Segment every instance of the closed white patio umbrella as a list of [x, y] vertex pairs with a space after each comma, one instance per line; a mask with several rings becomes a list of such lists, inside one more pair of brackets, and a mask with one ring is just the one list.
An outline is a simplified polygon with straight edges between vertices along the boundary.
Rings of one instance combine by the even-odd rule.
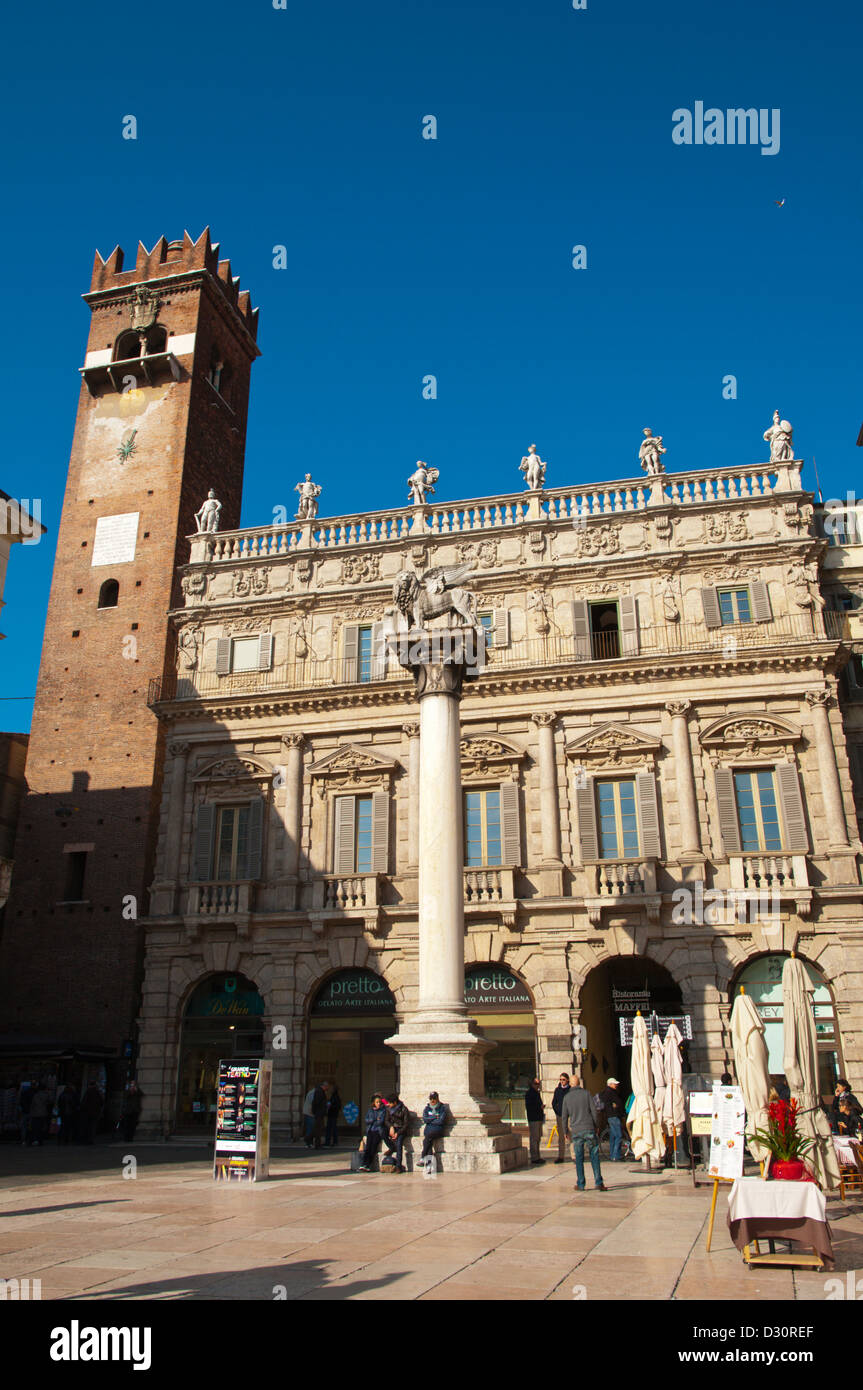
[[667, 1031], [663, 1047], [663, 1057], [666, 1086], [662, 1109], [662, 1116], [666, 1132], [675, 1136], [682, 1131], [685, 1121], [685, 1107], [682, 1083], [682, 1061], [680, 1049], [682, 1037], [675, 1024], [671, 1023]]
[[792, 954], [785, 962], [782, 976], [783, 1004], [784, 1054], [783, 1064], [787, 1083], [798, 1108], [797, 1128], [799, 1133], [815, 1140], [815, 1145], [805, 1154], [805, 1161], [825, 1191], [839, 1189], [840, 1177], [829, 1122], [821, 1107], [818, 1093], [817, 1040], [812, 995], [814, 988], [802, 962]]
[[736, 1071], [743, 1095], [746, 1112], [746, 1136], [750, 1151], [757, 1161], [766, 1163], [770, 1156], [769, 1148], [751, 1138], [753, 1130], [766, 1130], [769, 1122], [769, 1092], [770, 1088], [769, 1067], [764, 1025], [752, 1000], [742, 989], [734, 1001], [731, 1017], [731, 1032]]
[[661, 1122], [666, 1086], [663, 1049], [661, 1040], [657, 1030], [652, 1037], [650, 1046], [651, 1054], [651, 1068], [654, 1086], [653, 1098], [657, 1114]]
[[631, 1071], [631, 1081], [634, 1100], [628, 1116], [628, 1124], [633, 1155], [637, 1160], [647, 1156], [662, 1159], [665, 1149], [660, 1119], [654, 1099], [651, 1069], [651, 1052], [648, 1042], [646, 1022], [639, 1012], [634, 1020]]

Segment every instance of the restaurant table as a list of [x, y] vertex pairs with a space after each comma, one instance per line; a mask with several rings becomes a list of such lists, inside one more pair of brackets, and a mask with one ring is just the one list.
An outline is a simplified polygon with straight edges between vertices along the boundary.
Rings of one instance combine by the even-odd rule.
[[[802, 1267], [833, 1268], [834, 1260], [830, 1228], [826, 1220], [826, 1198], [814, 1182], [766, 1181], [759, 1177], [742, 1177], [735, 1180], [729, 1195], [728, 1224], [732, 1240], [748, 1265], [796, 1265]], [[813, 1252], [791, 1251], [786, 1254], [761, 1254], [758, 1241], [776, 1239], [799, 1242]]]
[[863, 1149], [861, 1149], [861, 1141], [848, 1136], [833, 1134], [833, 1142], [837, 1158], [840, 1164], [858, 1169], [863, 1173]]

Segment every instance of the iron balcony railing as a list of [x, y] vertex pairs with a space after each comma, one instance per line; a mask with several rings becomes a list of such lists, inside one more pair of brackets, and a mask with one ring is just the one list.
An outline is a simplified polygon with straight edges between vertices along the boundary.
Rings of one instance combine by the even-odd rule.
[[[682, 622], [640, 627], [637, 633], [593, 633], [591, 641], [553, 634], [519, 641], [503, 648], [490, 648], [486, 655], [485, 677], [512, 670], [606, 664], [617, 671], [646, 660], [705, 653], [731, 660], [758, 650], [785, 647], [797, 649], [822, 640], [841, 640], [848, 637], [848, 614], [825, 610], [815, 614], [784, 615], [768, 622], [730, 625], [709, 629], [703, 624]], [[148, 704], [152, 706], [168, 701], [195, 701], [249, 696], [264, 697], [287, 691], [304, 691], [336, 686], [408, 686], [411, 677], [392, 659], [367, 682], [356, 680], [341, 659], [307, 659], [276, 664], [270, 669], [219, 675], [210, 669], [154, 678], [149, 681]]]

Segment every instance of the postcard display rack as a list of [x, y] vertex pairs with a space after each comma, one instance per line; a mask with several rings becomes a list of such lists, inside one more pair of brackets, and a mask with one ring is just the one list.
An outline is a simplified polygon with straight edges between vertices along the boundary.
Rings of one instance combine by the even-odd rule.
[[217, 1122], [214, 1161], [214, 1180], [257, 1182], [269, 1176], [270, 1100], [272, 1077], [272, 1060], [234, 1059], [220, 1061], [217, 1106]]

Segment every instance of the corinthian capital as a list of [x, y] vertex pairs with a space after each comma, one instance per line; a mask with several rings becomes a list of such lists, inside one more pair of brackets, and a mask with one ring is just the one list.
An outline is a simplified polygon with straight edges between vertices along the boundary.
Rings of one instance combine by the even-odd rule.
[[420, 726], [418, 722], [414, 721], [410, 721], [402, 725], [402, 732], [410, 739], [418, 738], [420, 734]]
[[191, 746], [190, 742], [177, 741], [169, 744], [168, 751], [171, 757], [176, 758], [184, 758], [188, 756]]
[[304, 743], [304, 734], [297, 732], [292, 732], [283, 735], [281, 741], [283, 747], [288, 750], [293, 749], [301, 749]]
[[553, 726], [558, 715], [555, 711], [540, 711], [532, 714], [531, 717], [532, 722], [540, 728]]
[[806, 700], [811, 708], [821, 707], [826, 709], [830, 707], [832, 703], [832, 693], [826, 690], [820, 690], [818, 691], [811, 691], [806, 693]]
[[686, 716], [692, 707], [691, 701], [687, 700], [671, 700], [664, 703], [665, 710], [673, 717]]

